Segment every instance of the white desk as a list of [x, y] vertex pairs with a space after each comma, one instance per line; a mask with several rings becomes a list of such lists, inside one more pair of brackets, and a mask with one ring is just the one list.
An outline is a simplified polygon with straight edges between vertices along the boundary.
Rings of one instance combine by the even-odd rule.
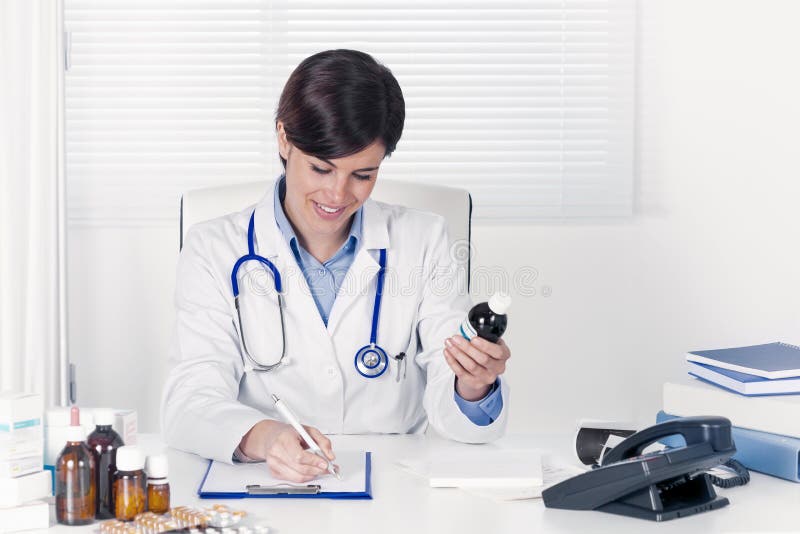
[[[476, 533], [485, 534], [561, 532], [579, 532], [638, 533], [649, 531], [662, 533], [773, 532], [800, 532], [800, 515], [796, 511], [800, 503], [800, 485], [755, 473], [747, 486], [717, 492], [730, 499], [731, 504], [722, 509], [662, 523], [658, 523], [597, 512], [583, 512], [546, 509], [540, 500], [497, 502], [474, 496], [457, 489], [430, 489], [424, 480], [393, 465], [395, 459], [412, 457], [452, 447], [484, 447], [457, 444], [425, 436], [333, 436], [334, 447], [372, 450], [373, 454], [373, 500], [340, 501], [334, 500], [273, 499], [205, 500], [197, 498], [196, 491], [207, 464], [205, 459], [173, 450], [168, 450], [173, 505], [206, 506], [215, 502], [222, 502], [234, 508], [243, 509], [278, 534], [307, 533], [348, 533], [371, 532], [382, 534], [465, 534]], [[503, 446], [516, 448], [521, 445], [555, 450], [569, 458], [572, 454], [570, 437], [561, 439], [551, 436], [510, 436], [489, 447]], [[68, 527], [59, 525], [43, 532], [51, 534], [97, 532], [96, 524], [84, 527]], [[140, 436], [140, 444], [148, 453], [159, 452], [163, 446], [156, 436]]]

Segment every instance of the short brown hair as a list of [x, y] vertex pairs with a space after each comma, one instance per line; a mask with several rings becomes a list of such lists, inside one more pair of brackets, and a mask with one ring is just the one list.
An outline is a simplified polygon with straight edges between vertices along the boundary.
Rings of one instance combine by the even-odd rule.
[[[405, 114], [404, 98], [400, 86], [390, 70], [368, 54], [354, 50], [339, 49], [321, 52], [308, 57], [295, 68], [283, 89], [276, 114], [276, 123], [282, 120], [288, 140], [303, 152], [324, 159], [335, 159], [357, 153], [379, 139], [385, 145], [385, 156], [389, 156], [395, 149], [403, 130]], [[280, 157], [285, 169], [287, 161]]]

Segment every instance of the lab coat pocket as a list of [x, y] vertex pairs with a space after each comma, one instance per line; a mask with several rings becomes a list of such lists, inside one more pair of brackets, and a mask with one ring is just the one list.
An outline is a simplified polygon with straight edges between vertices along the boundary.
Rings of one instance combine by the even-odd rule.
[[[416, 335], [411, 333], [407, 342], [404, 350], [396, 352], [389, 351], [389, 368], [386, 373], [396, 382], [400, 382], [408, 378], [409, 369], [414, 367], [414, 360], [417, 345]], [[413, 368], [410, 372], [414, 373]]]
[[[416, 335], [409, 327], [405, 327], [402, 334], [398, 331], [397, 339], [388, 339], [384, 349], [388, 352], [389, 366], [385, 373], [378, 378], [370, 379], [367, 384], [367, 399], [372, 412], [370, 432], [387, 433], [405, 433], [414, 429], [422, 417], [422, 398], [424, 391], [424, 378], [415, 362], [417, 343]], [[391, 324], [400, 324], [398, 321]]]

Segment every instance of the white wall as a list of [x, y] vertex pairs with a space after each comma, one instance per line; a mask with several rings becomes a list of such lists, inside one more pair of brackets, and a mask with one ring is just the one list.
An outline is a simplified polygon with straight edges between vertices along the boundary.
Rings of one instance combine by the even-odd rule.
[[[477, 264], [516, 272], [524, 266], [537, 269], [536, 296], [515, 298], [507, 337], [514, 350], [508, 374], [513, 388], [512, 431], [567, 431], [581, 416], [651, 421], [660, 405], [660, 383], [683, 376], [682, 356], [687, 350], [777, 340], [800, 342], [800, 275], [796, 274], [800, 259], [800, 165], [797, 159], [800, 81], [796, 60], [800, 39], [795, 27], [800, 17], [800, 3], [789, 1], [734, 1], [642, 0], [640, 13], [639, 110], [635, 217], [621, 220], [474, 227]], [[173, 325], [171, 304], [178, 231], [168, 227], [100, 228], [75, 226], [70, 231], [71, 356], [78, 367], [80, 403], [137, 407], [142, 431], [156, 430], [160, 386], [149, 378], [161, 375]], [[553, 292], [543, 297], [544, 285]]]

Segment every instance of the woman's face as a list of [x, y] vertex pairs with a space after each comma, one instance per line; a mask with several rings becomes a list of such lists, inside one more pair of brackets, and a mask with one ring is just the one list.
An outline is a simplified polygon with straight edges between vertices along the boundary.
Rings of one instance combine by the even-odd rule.
[[378, 140], [360, 152], [343, 158], [324, 160], [302, 152], [287, 140], [283, 126], [279, 121], [278, 126], [278, 141], [280, 154], [286, 161], [286, 194], [283, 205], [287, 215], [302, 239], [316, 241], [329, 238], [337, 243], [347, 235], [353, 215], [369, 197], [375, 185], [380, 164], [385, 156], [385, 147]]

